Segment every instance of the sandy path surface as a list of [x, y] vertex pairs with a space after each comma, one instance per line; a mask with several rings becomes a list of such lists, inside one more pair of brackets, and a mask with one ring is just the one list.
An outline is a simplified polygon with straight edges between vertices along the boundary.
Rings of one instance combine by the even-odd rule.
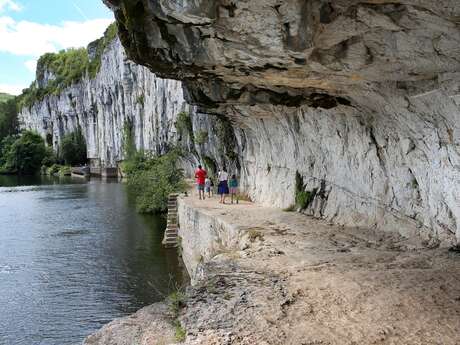
[[416, 239], [405, 239], [394, 233], [386, 233], [365, 229], [339, 227], [296, 213], [263, 207], [245, 202], [235, 205], [221, 205], [216, 198], [201, 201], [193, 196], [183, 199], [187, 204], [208, 215], [218, 217], [223, 221], [237, 226], [248, 234], [248, 245], [241, 251], [223, 252], [204, 265], [209, 280], [189, 292], [188, 306], [183, 311], [182, 321], [189, 334], [186, 344], [427, 344], [460, 345], [460, 254], [443, 249], [427, 249]]

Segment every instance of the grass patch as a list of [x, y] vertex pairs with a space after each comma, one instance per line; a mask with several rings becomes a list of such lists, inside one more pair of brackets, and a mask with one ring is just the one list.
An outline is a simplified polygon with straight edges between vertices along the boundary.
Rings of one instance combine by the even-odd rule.
[[260, 231], [254, 229], [250, 229], [248, 232], [249, 241], [254, 242], [258, 239], [260, 239], [262, 241], [264, 240], [263, 235]]
[[186, 331], [182, 326], [178, 320], [177, 319], [174, 325], [175, 327], [175, 340], [178, 342], [184, 342], [186, 338]]
[[173, 318], [177, 318], [179, 315], [180, 310], [186, 306], [186, 298], [185, 294], [182, 290], [178, 289], [177, 290], [171, 293], [168, 297], [168, 303], [170, 311], [173, 316]]

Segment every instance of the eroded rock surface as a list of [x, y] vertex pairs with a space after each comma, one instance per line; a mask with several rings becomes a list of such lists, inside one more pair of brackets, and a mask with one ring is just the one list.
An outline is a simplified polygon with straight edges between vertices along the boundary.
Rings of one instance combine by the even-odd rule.
[[140, 310], [136, 313], [128, 317], [117, 319], [108, 324], [97, 332], [91, 335], [84, 341], [83, 345], [134, 345], [171, 344], [175, 342], [175, 338], [174, 329], [171, 323], [171, 318], [169, 314], [168, 306], [162, 303], [156, 303]]
[[431, 1], [419, 0], [394, 1], [256, 0], [225, 1], [105, 0], [116, 14], [121, 39], [130, 58], [163, 77], [183, 80], [188, 101], [199, 106], [202, 111], [222, 114], [231, 120], [238, 139], [237, 150], [243, 185], [254, 199], [267, 205], [286, 207], [293, 203], [296, 190], [295, 177], [297, 172], [303, 179], [304, 189], [313, 195], [305, 212], [339, 224], [363, 226], [409, 234], [420, 233], [430, 245], [457, 243], [460, 238], [460, 57], [460, 4], [454, 0]]
[[309, 344], [350, 345], [360, 344], [455, 345], [460, 342], [460, 289], [457, 283], [460, 278], [459, 254], [439, 249], [427, 249], [416, 239], [409, 240], [398, 235], [356, 228], [341, 228], [304, 216], [246, 203], [238, 205], [217, 205], [217, 200], [200, 201], [195, 198], [181, 198], [179, 202], [179, 215], [185, 263], [196, 283], [188, 292], [187, 307], [182, 311], [181, 322], [187, 333], [186, 345], [254, 344], [287, 345]]

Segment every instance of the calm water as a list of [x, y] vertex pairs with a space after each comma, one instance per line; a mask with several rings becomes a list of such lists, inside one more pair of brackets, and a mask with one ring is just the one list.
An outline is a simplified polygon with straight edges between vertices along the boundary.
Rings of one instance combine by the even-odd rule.
[[161, 242], [166, 221], [161, 217], [138, 216], [124, 184], [97, 181], [86, 182], [69, 179], [28, 179], [19, 181], [13, 177], [0, 176], [0, 345], [55, 345], [80, 344], [86, 336], [112, 319], [129, 314], [150, 303], [163, 299], [182, 277], [175, 251], [162, 249]]

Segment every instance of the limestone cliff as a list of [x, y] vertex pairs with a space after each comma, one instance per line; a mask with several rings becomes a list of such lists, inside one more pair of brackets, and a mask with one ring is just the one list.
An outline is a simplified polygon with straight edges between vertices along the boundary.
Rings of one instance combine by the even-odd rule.
[[306, 212], [339, 224], [364, 226], [410, 234], [420, 233], [432, 244], [457, 242], [460, 238], [460, 44], [460, 4], [454, 0], [430, 1], [426, 0], [374, 1], [339, 0], [243, 0], [235, 1], [219, 0], [182, 1], [162, 0], [103, 0], [115, 11], [121, 40], [130, 58], [163, 77], [184, 80], [186, 99], [204, 112], [222, 114], [232, 121], [236, 133], [243, 185], [254, 199], [263, 203], [284, 207], [294, 203], [296, 189], [308, 191]]
[[[52, 94], [28, 107], [23, 107], [20, 117], [23, 127], [36, 130], [45, 137], [52, 138], [52, 142], [56, 150], [62, 137], [80, 125], [86, 138], [89, 158], [100, 162], [103, 167], [116, 167], [117, 162], [123, 159], [123, 128], [128, 125], [132, 128], [132, 134], [137, 148], [161, 153], [170, 142], [174, 142], [177, 135], [174, 123], [177, 114], [183, 111], [189, 111], [190, 107], [184, 101], [181, 83], [176, 81], [160, 79], [145, 68], [128, 60], [118, 39], [115, 39], [107, 48], [102, 56], [100, 71], [95, 78], [85, 77], [79, 82], [66, 88], [56, 95]], [[37, 83], [43, 87], [53, 78], [52, 72], [36, 73], [42, 77], [37, 79]]]

